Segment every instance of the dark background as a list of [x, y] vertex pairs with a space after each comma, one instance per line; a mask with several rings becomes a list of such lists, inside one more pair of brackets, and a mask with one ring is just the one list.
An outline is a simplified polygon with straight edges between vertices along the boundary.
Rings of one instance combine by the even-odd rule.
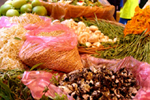
[[3, 2], [6, 2], [6, 0], [0, 0], [0, 6], [5, 3]]
[[143, 7], [148, 0], [141, 0], [140, 4], [139, 5], [142, 9]]
[[116, 20], [116, 11], [119, 11], [120, 9], [120, 0], [107, 0], [110, 4], [115, 6], [115, 10], [114, 17]]

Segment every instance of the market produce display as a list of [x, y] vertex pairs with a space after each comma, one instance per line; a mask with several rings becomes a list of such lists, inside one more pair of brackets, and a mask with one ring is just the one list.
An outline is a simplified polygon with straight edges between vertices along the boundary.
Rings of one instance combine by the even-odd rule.
[[72, 5], [81, 6], [92, 6], [93, 7], [94, 6], [103, 7], [101, 3], [97, 0], [96, 1], [90, 0], [71, 0], [73, 1], [67, 0], [62, 1], [60, 0], [47, 0], [47, 2], [54, 3], [58, 3], [56, 2], [61, 3], [68, 3]]
[[[67, 19], [71, 18], [84, 17], [88, 18], [93, 19], [95, 18], [95, 14], [98, 18], [103, 19], [116, 21], [115, 20], [113, 16], [115, 9], [116, 8], [112, 5], [107, 6], [103, 5], [101, 6], [103, 7], [92, 6], [94, 7], [90, 6], [78, 6], [66, 3], [49, 3], [42, 0], [41, 1], [42, 5], [47, 9], [48, 15], [49, 15], [53, 18], [56, 19], [60, 19], [64, 18]], [[87, 2], [86, 4], [88, 4]]]
[[133, 99], [137, 92], [139, 88], [140, 87], [136, 85], [136, 80], [132, 74], [132, 73], [127, 70], [124, 68], [116, 72], [107, 69], [107, 66], [103, 66], [97, 69], [93, 67], [87, 68], [82, 69], [82, 71], [78, 70], [72, 72], [66, 75], [62, 76], [62, 80], [60, 81], [60, 85], [59, 87], [61, 88], [76, 99], [89, 100], [108, 100], [113, 99], [111, 100], [126, 99]]
[[[35, 77], [32, 82], [33, 84], [36, 80], [37, 85], [40, 82], [42, 82], [46, 84], [46, 85], [49, 84], [50, 78], [52, 83], [56, 77], [56, 76], [51, 70], [47, 70], [40, 72], [39, 70], [39, 74], [35, 71], [25, 72], [25, 70], [7, 70], [9, 71], [2, 70], [4, 71], [0, 73], [0, 92], [1, 92], [0, 96], [2, 100], [34, 100], [34, 98], [36, 98], [42, 100], [66, 100], [67, 98], [67, 96], [65, 95], [63, 95], [63, 91], [62, 91], [57, 87], [56, 86], [51, 84], [52, 85], [48, 88], [53, 92], [50, 92], [52, 97], [48, 97], [44, 95], [45, 93], [41, 93], [40, 89], [39, 90], [40, 93], [36, 94], [37, 92], [35, 91], [35, 95], [31, 95], [34, 93], [30, 91], [30, 89], [25, 85], [29, 84], [28, 82], [32, 83], [26, 79], [28, 79], [33, 80], [31, 79], [35, 76], [39, 76], [35, 79]], [[34, 88], [34, 90], [38, 90], [36, 89], [34, 84], [34, 86], [30, 85], [31, 88]], [[45, 92], [46, 92], [45, 86], [41, 86], [39, 87], [45, 89]], [[22, 75], [23, 77], [22, 81], [21, 82]], [[44, 75], [45, 77], [44, 81], [43, 81]], [[71, 98], [69, 95], [68, 98]], [[23, 74], [25, 75], [27, 76], [23, 76]], [[47, 80], [45, 80], [46, 78]], [[53, 73], [50, 73], [51, 72]], [[25, 84], [22, 84], [23, 83]], [[58, 92], [55, 92], [56, 91]]]
[[43, 25], [41, 24], [48, 25], [43, 22], [45, 22], [44, 19], [42, 19], [37, 15], [26, 14], [26, 16], [14, 17], [1, 17], [0, 22], [1, 22], [0, 29], [0, 47], [0, 60], [1, 64], [0, 65], [0, 69], [22, 69], [22, 70], [26, 68], [26, 66], [27, 65], [23, 64], [18, 55], [21, 47], [26, 39], [25, 33], [26, 35], [27, 31], [24, 27], [24, 25], [35, 24], [35, 23], [38, 24]]
[[[93, 48], [92, 50], [88, 48], [86, 49], [88, 50], [84, 50], [84, 53], [92, 53], [96, 57], [108, 59], [122, 59], [125, 57], [129, 56], [133, 56], [134, 58], [139, 60], [142, 61], [150, 63], [149, 58], [149, 37], [148, 29], [149, 27], [148, 20], [145, 20], [145, 19], [148, 15], [148, 13], [144, 13], [148, 11], [149, 11], [149, 7], [145, 8], [146, 9], [141, 9], [137, 7], [138, 11], [135, 14], [135, 15], [131, 21], [129, 21], [125, 27], [125, 28], [121, 25], [116, 25], [108, 23], [107, 23], [104, 21], [102, 21], [95, 19], [95, 21], [87, 20], [81, 20], [88, 26], [94, 25], [97, 26], [99, 30], [111, 39], [117, 38], [116, 42], [113, 43], [113, 42], [102, 43], [100, 44], [104, 46], [104, 49], [95, 49], [93, 53]], [[143, 18], [143, 20], [141, 20], [136, 16], [142, 16]], [[135, 23], [132, 25], [130, 24]], [[141, 26], [141, 27], [138, 26], [142, 25]], [[86, 52], [89, 51], [91, 52]], [[144, 24], [141, 24], [142, 23]], [[144, 28], [141, 28], [142, 27]]]
[[[143, 10], [138, 7], [137, 6], [136, 11], [138, 8], [138, 10], [135, 14], [131, 21], [129, 21], [125, 27], [124, 31], [124, 35], [121, 36], [117, 38], [119, 41], [112, 45], [116, 45], [116, 48], [106, 50], [106, 51], [99, 52], [99, 55], [96, 56], [109, 59], [121, 59], [128, 56], [132, 56], [140, 61], [142, 61], [150, 63], [149, 56], [150, 58], [149, 53], [150, 48], [149, 46], [150, 42], [149, 33], [149, 27], [148, 20], [144, 19], [145, 18], [149, 15], [149, 14], [145, 12], [149, 11], [149, 7], [148, 7], [144, 9]], [[136, 16], [142, 16], [141, 20]], [[134, 23], [133, 25], [131, 24]]]
[[[95, 54], [96, 52], [96, 51], [108, 49], [115, 47], [116, 46], [113, 46], [105, 47], [106, 44], [113, 44], [120, 40], [123, 36], [123, 34], [124, 26], [117, 23], [111, 24], [103, 20], [97, 20], [95, 21], [80, 19], [81, 18], [77, 19], [79, 18], [73, 20], [75, 20], [74, 22], [72, 19], [63, 21], [61, 22], [69, 27], [74, 29], [78, 36], [79, 47], [78, 45], [79, 51], [80, 53], [84, 53]], [[76, 21], [78, 22], [75, 22]]]
[[45, 7], [43, 6], [42, 5], [40, 1], [38, 0], [31, 0], [33, 1], [27, 0], [12, 0], [5, 2], [0, 8], [0, 12], [2, 13], [0, 13], [2, 16], [6, 16], [10, 17], [15, 16], [20, 16], [21, 14], [28, 13], [33, 13], [33, 14], [35, 13], [42, 16], [46, 16], [47, 15], [47, 11]]
[[80, 1], [76, 0], [70, 1], [57, 1], [51, 0], [47, 1], [39, 0], [14, 0], [5, 2], [6, 3], [1, 6], [0, 11], [2, 15], [0, 19], [0, 86], [0, 98], [3, 100], [94, 100], [113, 99], [117, 100], [121, 99], [146, 100], [150, 99], [150, 93], [149, 80], [150, 76], [149, 45], [149, 13], [150, 9], [148, 6], [144, 9], [136, 8], [136, 12], [133, 18], [125, 25], [115, 22], [113, 16], [114, 6], [110, 5], [110, 6], [101, 5], [98, 1], [90, 1], [86, 0]]
[[149, 92], [150, 94], [149, 90], [150, 88], [148, 82], [149, 84], [150, 70], [150, 64], [143, 62], [141, 62], [137, 60], [132, 57], [126, 57], [123, 59], [117, 59], [107, 60], [109, 59], [96, 58], [92, 56], [87, 55], [83, 55], [82, 58], [83, 60], [84, 58], [84, 62], [87, 62], [86, 67], [95, 66], [97, 68], [99, 68], [105, 65], [110, 70], [112, 70], [116, 72], [120, 70], [121, 68], [125, 68], [129, 71], [131, 71], [133, 75], [136, 79], [138, 85], [139, 83], [140, 87], [140, 88], [135, 96], [136, 97], [132, 100], [149, 100], [150, 98]]
[[128, 22], [124, 31], [124, 33], [125, 35], [130, 34], [140, 34], [144, 31], [146, 30], [146, 33], [144, 34], [148, 33], [148, 35], [150, 30], [149, 27], [149, 18], [150, 14], [149, 13], [149, 8], [150, 10], [149, 6], [145, 7], [147, 8], [141, 9], [138, 7], [136, 7], [134, 16], [131, 21]]
[[20, 50], [19, 56], [22, 61], [26, 64], [30, 66], [33, 66], [39, 63], [44, 63], [38, 67], [43, 68], [48, 68], [54, 70], [65, 72], [71, 72], [71, 71], [83, 68], [82, 65], [80, 57], [78, 52], [77, 45], [77, 37], [75, 33], [71, 29], [66, 26], [62, 24], [56, 24], [49, 26], [45, 27], [41, 27], [36, 29], [31, 30], [26, 34], [27, 36], [27, 38], [22, 47]]
[[96, 25], [92, 25], [88, 27], [85, 23], [81, 21], [79, 22], [78, 23], [71, 19], [69, 20], [67, 20], [60, 22], [75, 30], [75, 32], [78, 36], [78, 41], [80, 45], [85, 44], [85, 46], [90, 47], [94, 47], [92, 48], [96, 47], [100, 47], [101, 46], [101, 42], [116, 42], [116, 38], [111, 39], [107, 36], [102, 33], [98, 28]]

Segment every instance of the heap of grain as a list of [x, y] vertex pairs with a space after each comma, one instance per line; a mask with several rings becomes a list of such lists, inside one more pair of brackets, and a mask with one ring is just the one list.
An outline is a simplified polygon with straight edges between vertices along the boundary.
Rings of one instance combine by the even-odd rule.
[[10, 17], [9, 21], [12, 23], [23, 24], [35, 24], [40, 23], [41, 24], [45, 21], [37, 15], [35, 14], [25, 14], [19, 17], [15, 16], [14, 17]]
[[77, 47], [77, 37], [73, 30], [69, 28], [65, 25], [61, 24], [57, 24], [55, 25], [51, 25], [46, 27], [38, 28], [34, 30], [27, 33], [27, 39], [21, 49], [20, 52], [19, 56], [22, 61], [26, 64], [31, 67], [37, 64], [42, 63], [38, 68], [48, 68], [54, 70], [65, 72], [70, 72], [77, 69], [81, 69], [83, 67], [81, 61]]
[[24, 26], [18, 25], [14, 26], [10, 27], [12, 28], [4, 28], [0, 29], [0, 69], [24, 69], [25, 66], [24, 65], [21, 61], [18, 56], [19, 52], [19, 50], [23, 44], [25, 40], [25, 34], [27, 31], [22, 27]]
[[[26, 39], [25, 40], [25, 35], [27, 32], [27, 31], [24, 27], [25, 24], [33, 24], [42, 23], [45, 21], [43, 19], [36, 15], [32, 14], [26, 14], [26, 15], [18, 17], [4, 17], [5, 22], [6, 20], [6, 23], [3, 24], [9, 24], [8, 22], [12, 23], [16, 23], [11, 25], [14, 25], [6, 28], [4, 28], [4, 27], [0, 29], [0, 69], [6, 69], [4, 70], [15, 69], [24, 69], [25, 67], [25, 66], [22, 62], [18, 56], [19, 55], [19, 51], [21, 47]], [[3, 19], [0, 20], [1, 21], [3, 22]]]

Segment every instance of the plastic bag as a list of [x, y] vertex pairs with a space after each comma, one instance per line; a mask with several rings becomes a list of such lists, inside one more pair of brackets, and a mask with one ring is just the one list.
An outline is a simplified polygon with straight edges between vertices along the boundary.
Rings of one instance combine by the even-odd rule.
[[146, 63], [147, 62], [142, 62], [137, 60], [132, 57], [127, 57], [121, 60], [122, 59], [117, 60], [113, 59], [112, 60], [108, 60], [100, 58], [96, 58], [88, 55], [82, 55], [82, 57], [81, 57], [84, 62], [87, 63], [86, 66], [87, 67], [91, 66], [102, 67], [100, 66], [105, 65], [110, 69], [116, 71], [120, 69], [121, 68], [126, 68], [131, 71], [134, 76], [136, 77], [137, 83], [139, 86], [140, 84], [140, 89], [137, 93], [134, 99], [137, 100], [150, 100], [150, 64]]
[[[47, 27], [43, 27], [43, 28], [40, 27], [36, 29], [28, 31], [30, 32], [26, 34], [27, 39], [21, 49], [19, 55], [20, 58], [23, 62], [31, 67], [39, 63], [44, 63], [38, 67], [43, 68], [48, 68], [54, 70], [65, 72], [69, 72], [78, 69], [83, 68], [80, 57], [78, 52], [77, 45], [77, 37], [75, 33], [69, 28], [66, 26], [62, 24], [55, 24], [55, 25]], [[50, 32], [54, 32], [57, 31], [63, 31], [62, 34], [55, 36], [36, 36], [44, 32], [45, 33], [49, 34]]]
[[2, 16], [0, 19], [0, 24], [1, 22], [0, 27], [1, 28], [5, 27], [3, 28], [9, 28], [14, 25], [16, 24], [14, 24], [9, 22], [9, 17]]
[[77, 6], [68, 4], [60, 3], [50, 3], [42, 1], [41, 2], [44, 7], [45, 5], [45, 7], [47, 10], [49, 14], [52, 18], [57, 19], [65, 18], [67, 19], [72, 18], [83, 17], [90, 18], [94, 19], [96, 14], [97, 18], [102, 19], [110, 20], [115, 21], [114, 17], [113, 16], [113, 15], [115, 11], [115, 7], [112, 5], [106, 5], [102, 7], [98, 7], [94, 6], [96, 7], [86, 6]]
[[[24, 73], [21, 81], [22, 81], [24, 85], [25, 85], [29, 88], [34, 99], [38, 99], [39, 100], [45, 93], [45, 96], [48, 96], [54, 98], [56, 95], [56, 93], [61, 96], [64, 94], [64, 95], [68, 95], [65, 97], [68, 97], [68, 100], [74, 100], [73, 98], [65, 93], [65, 90], [64, 92], [59, 88], [56, 86], [51, 82], [50, 83], [50, 78], [51, 80], [53, 76], [54, 78], [54, 73], [47, 72], [43, 71], [25, 71]], [[59, 76], [58, 74], [55, 78], [57, 79]], [[46, 91], [44, 92], [43, 92], [47, 87], [47, 93]]]

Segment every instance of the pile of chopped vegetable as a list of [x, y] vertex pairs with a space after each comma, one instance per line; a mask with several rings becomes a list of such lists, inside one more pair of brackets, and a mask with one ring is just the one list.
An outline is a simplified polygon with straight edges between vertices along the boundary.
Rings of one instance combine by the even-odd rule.
[[131, 56], [140, 61], [142, 61], [150, 63], [149, 58], [150, 60], [150, 36], [146, 34], [145, 33], [144, 31], [141, 35], [137, 35], [133, 34], [128, 35], [118, 41], [118, 44], [116, 44], [116, 48], [109, 49], [104, 51], [100, 51], [99, 53], [99, 57], [110, 59], [121, 59], [128, 56]]
[[[122, 59], [128, 56], [131, 56], [140, 61], [142, 61], [150, 63], [149, 58], [150, 60], [150, 35], [146, 32], [150, 32], [148, 31], [143, 29], [142, 31], [135, 35], [133, 31], [132, 34], [126, 34], [124, 28], [122, 26], [114, 25], [116, 24], [111, 24], [107, 22], [101, 20], [97, 20], [97, 18], [95, 21], [87, 20], [83, 19], [85, 18], [79, 19], [79, 18], [74, 20], [78, 21], [81, 20], [88, 26], [94, 25], [98, 26], [99, 30], [105, 35], [106, 35], [110, 38], [117, 38], [117, 42], [113, 43], [107, 42], [101, 44], [106, 48], [108, 47], [112, 47], [112, 48], [104, 50], [98, 51], [95, 52], [98, 54], [94, 54], [95, 57], [109, 59]], [[125, 26], [125, 28], [130, 27], [128, 28], [132, 28], [132, 26], [130, 24], [129, 26]], [[139, 23], [141, 22], [140, 20]], [[125, 32], [125, 36], [124, 34]], [[134, 18], [133, 19], [134, 21]]]
[[150, 16], [150, 6], [145, 7], [147, 8], [142, 9], [138, 7], [136, 7], [134, 17], [133, 15], [132, 20], [128, 21], [128, 22], [125, 27], [124, 33], [125, 35], [130, 34], [141, 34], [144, 30], [148, 29], [147, 30], [145, 33], [149, 32], [150, 30], [150, 18], [149, 20]]
[[56, 3], [58, 2], [63, 3], [68, 3], [72, 5], [81, 6], [90, 6], [95, 7], [93, 6], [102, 7], [102, 4], [97, 0], [48, 0], [49, 2]]
[[94, 7], [92, 6], [102, 7], [101, 3], [97, 0], [74, 0], [70, 3], [73, 5], [77, 5], [86, 6], [91, 6]]

